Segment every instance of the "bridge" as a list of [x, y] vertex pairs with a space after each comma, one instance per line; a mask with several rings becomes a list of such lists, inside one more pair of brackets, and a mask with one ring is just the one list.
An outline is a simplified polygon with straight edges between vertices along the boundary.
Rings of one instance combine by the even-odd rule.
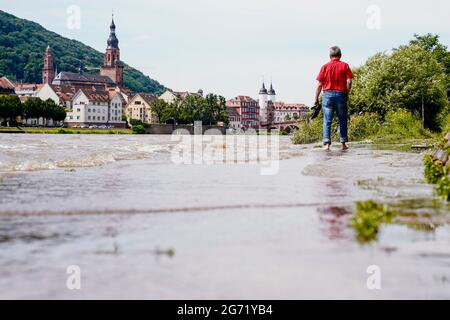
[[261, 128], [266, 129], [269, 131], [272, 130], [279, 130], [287, 133], [291, 133], [295, 130], [299, 129], [299, 120], [291, 120], [293, 121], [278, 122], [274, 122], [266, 124], [261, 124]]

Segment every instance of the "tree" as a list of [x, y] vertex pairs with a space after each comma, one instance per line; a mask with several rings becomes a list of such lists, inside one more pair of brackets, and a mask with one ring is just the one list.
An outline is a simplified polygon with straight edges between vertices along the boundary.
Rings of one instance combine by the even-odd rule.
[[161, 123], [166, 123], [174, 118], [177, 123], [184, 124], [191, 124], [196, 121], [200, 121], [206, 125], [212, 125], [221, 122], [228, 124], [229, 120], [224, 97], [212, 94], [208, 94], [206, 97], [202, 97], [195, 95], [190, 95], [183, 99], [179, 98], [170, 104], [166, 103], [162, 100], [156, 101], [152, 103], [152, 111], [158, 115], [159, 121]]
[[38, 98], [29, 98], [23, 105], [23, 111], [22, 115], [25, 120], [33, 118], [37, 119], [42, 118], [44, 119], [44, 125], [46, 125], [48, 119], [51, 119], [55, 122], [61, 121], [65, 120], [66, 116], [66, 112], [64, 108], [56, 104], [53, 100], [49, 99], [45, 101]]
[[43, 101], [38, 98], [28, 98], [23, 105], [23, 116], [25, 120], [25, 121], [29, 119], [35, 118], [39, 118], [42, 112], [42, 102]]
[[447, 79], [442, 67], [431, 52], [416, 44], [412, 44], [394, 50], [390, 55], [379, 53], [372, 57], [362, 67], [355, 69], [355, 76], [354, 85], [350, 99], [349, 109], [351, 113], [374, 112], [384, 117], [389, 110], [405, 109], [420, 117], [422, 113], [422, 105], [425, 105], [425, 126], [435, 130], [439, 129], [438, 117], [439, 113], [447, 109]]
[[151, 111], [156, 114], [158, 123], [162, 123], [162, 120], [166, 111], [169, 107], [169, 104], [163, 100], [162, 99], [158, 99], [151, 103]]
[[416, 45], [420, 46], [430, 53], [432, 53], [436, 60], [441, 63], [444, 68], [447, 75], [450, 75], [450, 53], [447, 47], [439, 42], [439, 35], [435, 35], [428, 33], [428, 34], [421, 36], [417, 34], [414, 35], [414, 39], [410, 41], [410, 45]]
[[17, 124], [17, 118], [22, 115], [22, 104], [20, 100], [17, 96], [0, 96], [0, 119], [7, 120], [9, 125], [13, 124]]

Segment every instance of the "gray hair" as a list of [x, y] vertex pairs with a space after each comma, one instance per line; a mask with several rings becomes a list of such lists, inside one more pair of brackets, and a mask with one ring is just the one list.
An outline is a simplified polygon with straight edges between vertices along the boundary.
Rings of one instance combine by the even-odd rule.
[[337, 58], [342, 57], [342, 53], [341, 49], [338, 46], [334, 46], [330, 48], [330, 57], [335, 57]]

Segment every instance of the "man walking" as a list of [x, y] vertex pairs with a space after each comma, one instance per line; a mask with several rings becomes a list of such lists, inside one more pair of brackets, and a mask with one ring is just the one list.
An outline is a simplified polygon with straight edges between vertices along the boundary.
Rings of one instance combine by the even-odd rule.
[[319, 105], [319, 96], [323, 90], [322, 103], [322, 107], [324, 115], [323, 140], [325, 150], [330, 150], [331, 144], [331, 129], [334, 113], [335, 111], [338, 116], [340, 131], [340, 140], [343, 150], [348, 149], [348, 110], [347, 106], [348, 98], [352, 85], [353, 74], [348, 64], [341, 61], [342, 53], [339, 47], [335, 46], [330, 49], [330, 57], [331, 61], [322, 67], [316, 81], [318, 81], [315, 100], [315, 105]]

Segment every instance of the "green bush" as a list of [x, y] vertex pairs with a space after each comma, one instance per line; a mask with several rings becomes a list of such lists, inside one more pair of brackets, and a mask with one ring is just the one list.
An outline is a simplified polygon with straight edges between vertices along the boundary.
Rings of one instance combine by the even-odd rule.
[[146, 132], [146, 131], [143, 125], [137, 125], [133, 126], [133, 133], [138, 134], [145, 134]]
[[432, 155], [426, 155], [423, 160], [425, 168], [424, 171], [424, 175], [427, 182], [428, 183], [433, 184], [437, 184], [439, 180], [443, 177], [445, 173], [444, 166], [439, 162], [434, 160]]
[[396, 111], [392, 111], [388, 112], [382, 125], [379, 131], [376, 135], [377, 140], [381, 142], [395, 142], [400, 141], [406, 139], [416, 139], [431, 138], [432, 134], [429, 130], [425, 129], [421, 121], [408, 111], [403, 109], [400, 109]]
[[[422, 122], [407, 110], [402, 109], [388, 112], [383, 122], [377, 114], [373, 113], [367, 113], [352, 117], [349, 123], [349, 141], [360, 141], [370, 139], [380, 143], [396, 143], [406, 140], [432, 138], [433, 134], [429, 130], [424, 128]], [[323, 117], [320, 117], [308, 123], [301, 121], [300, 129], [294, 132], [292, 139], [293, 144], [304, 144], [317, 142], [322, 140], [323, 132]], [[332, 128], [332, 141], [339, 141], [339, 131], [337, 118], [335, 117]]]
[[436, 191], [439, 196], [448, 201], [450, 201], [450, 178], [449, 174], [450, 168], [446, 166], [440, 161], [432, 159], [434, 157], [430, 155], [426, 155], [423, 160], [425, 168], [424, 175], [427, 182], [428, 183], [436, 185]]
[[144, 128], [148, 128], [149, 126], [148, 124], [143, 122], [140, 120], [135, 119], [131, 119], [130, 122], [131, 126], [142, 126]]
[[[291, 139], [294, 144], [307, 144], [312, 143], [319, 142], [323, 140], [323, 113], [321, 113], [319, 117], [309, 122], [303, 121], [300, 122], [300, 128], [294, 132]], [[332, 141], [339, 141], [339, 137], [337, 119], [335, 116], [331, 130], [332, 134]]]
[[374, 136], [380, 131], [381, 125], [380, 117], [374, 113], [368, 113], [360, 115], [351, 118], [351, 120], [349, 123], [349, 141], [361, 141], [369, 138]]
[[317, 118], [309, 122], [301, 122], [299, 130], [295, 131], [292, 137], [292, 142], [295, 144], [305, 144], [317, 142], [321, 141], [323, 137], [323, 119]]

